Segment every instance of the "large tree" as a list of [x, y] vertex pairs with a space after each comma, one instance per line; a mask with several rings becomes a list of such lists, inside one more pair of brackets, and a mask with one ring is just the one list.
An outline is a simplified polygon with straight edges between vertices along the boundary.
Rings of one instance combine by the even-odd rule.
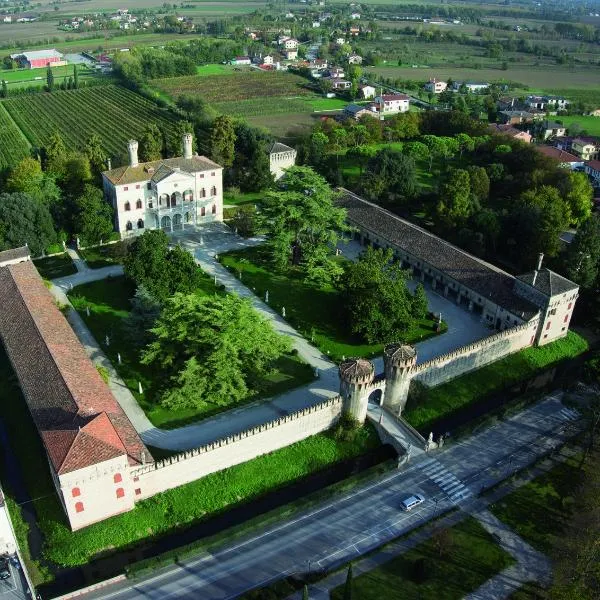
[[162, 154], [161, 154], [164, 143], [162, 134], [159, 128], [155, 124], [151, 123], [146, 126], [146, 127], [140, 139], [139, 148], [139, 154], [141, 162], [148, 162], [158, 160], [162, 158]]
[[392, 201], [400, 199], [405, 200], [415, 196], [417, 189], [417, 180], [415, 164], [413, 159], [395, 150], [384, 148], [369, 160], [362, 185], [363, 190], [370, 200], [380, 200], [379, 189], [385, 189], [387, 200]]
[[52, 244], [56, 242], [56, 234], [48, 207], [37, 201], [27, 194], [21, 193], [5, 193], [0, 195], [0, 221], [3, 225], [0, 242], [2, 249], [9, 249], [27, 244], [33, 256], [39, 256]]
[[169, 248], [169, 241], [165, 232], [161, 230], [150, 230], [135, 239], [129, 247], [124, 263], [125, 273], [137, 286], [143, 286], [156, 299], [161, 302], [177, 292], [190, 293], [198, 288], [202, 275], [191, 254], [178, 247]]
[[161, 308], [160, 304], [148, 291], [143, 284], [137, 287], [134, 297], [130, 299], [131, 306], [131, 310], [124, 322], [124, 329], [127, 334], [129, 343], [138, 348], [142, 348], [152, 341], [152, 335], [150, 330], [153, 328], [160, 314]]
[[393, 250], [374, 249], [369, 246], [356, 262], [348, 262], [345, 267], [343, 277], [339, 280], [349, 326], [354, 333], [371, 344], [388, 342], [400, 340], [413, 324], [413, 298], [406, 285], [406, 273], [397, 261], [393, 261]]
[[236, 136], [234, 124], [232, 117], [225, 115], [220, 115], [214, 120], [210, 130], [209, 142], [211, 158], [220, 165], [226, 167], [231, 167], [234, 161]]
[[266, 193], [258, 219], [259, 225], [267, 234], [267, 242], [274, 264], [278, 269], [285, 270], [291, 265], [304, 267], [307, 278], [319, 282], [330, 281], [341, 273], [341, 268], [332, 256], [333, 250], [340, 238], [340, 232], [348, 229], [345, 223], [346, 211], [334, 205], [335, 194], [325, 179], [308, 167], [292, 167], [287, 172], [278, 189]]
[[288, 339], [276, 333], [268, 322], [253, 309], [249, 301], [233, 295], [210, 297], [179, 293], [167, 300], [152, 332], [155, 339], [143, 353], [142, 363], [161, 369], [168, 379], [160, 396], [161, 405], [171, 408], [197, 408], [209, 405], [226, 405], [244, 398], [248, 393], [270, 370], [275, 360], [291, 348]]
[[91, 185], [85, 185], [83, 193], [73, 201], [75, 212], [73, 219], [74, 232], [79, 235], [83, 245], [98, 244], [102, 239], [106, 240], [113, 230], [113, 211], [112, 206], [105, 200], [101, 190]]
[[451, 172], [450, 176], [442, 188], [440, 199], [437, 206], [437, 214], [443, 224], [448, 228], [452, 228], [465, 222], [468, 217], [472, 214], [475, 208], [471, 194], [470, 181], [469, 173], [465, 170], [461, 169], [457, 169]]
[[593, 289], [597, 287], [600, 264], [600, 218], [599, 214], [594, 214], [581, 224], [572, 242], [567, 248], [562, 256], [565, 275], [585, 289]]
[[102, 146], [102, 139], [96, 134], [92, 134], [88, 139], [84, 148], [84, 153], [88, 160], [89, 161], [91, 170], [95, 178], [99, 181], [101, 180], [100, 174], [107, 169], [107, 164], [106, 166], [107, 156]]
[[569, 172], [567, 177], [563, 184], [560, 186], [560, 190], [563, 194], [565, 200], [569, 206], [571, 223], [578, 225], [585, 221], [591, 215], [593, 194], [593, 188], [585, 173]]

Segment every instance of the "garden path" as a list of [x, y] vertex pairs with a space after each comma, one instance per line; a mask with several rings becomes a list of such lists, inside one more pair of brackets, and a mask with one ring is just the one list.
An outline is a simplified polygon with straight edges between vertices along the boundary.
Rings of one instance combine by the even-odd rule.
[[86, 262], [78, 253], [75, 249], [67, 247], [66, 251], [73, 263], [78, 273], [86, 272], [90, 270]]

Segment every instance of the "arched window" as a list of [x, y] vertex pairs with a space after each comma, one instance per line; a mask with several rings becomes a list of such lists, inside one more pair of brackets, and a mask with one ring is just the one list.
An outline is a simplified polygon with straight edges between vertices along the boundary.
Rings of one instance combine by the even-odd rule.
[[116, 492], [116, 496], [117, 498], [121, 498], [124, 497], [125, 493], [123, 488], [117, 488]]
[[80, 513], [84, 511], [84, 507], [83, 502], [77, 502], [75, 505], [75, 507], [76, 513]]
[[74, 487], [72, 490], [72, 497], [77, 497], [81, 495], [80, 489], [78, 487]]
[[141, 199], [138, 199], [136, 203], [136, 209], [141, 209], [142, 207], [142, 203]]
[[118, 483], [122, 481], [122, 477], [120, 473], [116, 473], [113, 478], [114, 479], [114, 483]]
[[125, 211], [129, 211], [131, 210], [131, 206], [129, 201], [125, 203], [124, 208]]
[[212, 186], [211, 189], [211, 195], [213, 196], [217, 194], [217, 190], [216, 186]]
[[216, 214], [216, 204], [213, 204], [212, 207], [212, 213], [213, 215]]
[[126, 229], [127, 231], [131, 231], [133, 227], [131, 221], [128, 221], [126, 225]]
[[201, 216], [205, 216], [206, 214], [206, 210], [204, 206], [202, 207], [201, 208]]
[[144, 221], [141, 219], [139, 219], [137, 223], [137, 228], [139, 229], [143, 229], [144, 227]]

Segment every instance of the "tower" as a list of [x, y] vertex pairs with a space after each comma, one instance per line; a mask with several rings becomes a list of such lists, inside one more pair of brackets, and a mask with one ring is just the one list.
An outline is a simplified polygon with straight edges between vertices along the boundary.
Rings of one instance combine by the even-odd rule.
[[361, 423], [365, 422], [367, 411], [369, 386], [373, 382], [374, 374], [374, 364], [365, 359], [348, 359], [341, 363], [339, 367], [340, 385], [340, 394], [343, 399], [343, 410], [351, 414], [355, 419]]
[[416, 349], [412, 346], [398, 343], [387, 344], [384, 350], [384, 369], [386, 381], [386, 385], [383, 400], [383, 406], [391, 412], [400, 416], [406, 404], [410, 383], [412, 370], [416, 363], [417, 357]]
[[138, 156], [138, 141], [134, 140], [130, 140], [128, 143], [129, 162], [131, 167], [136, 167], [139, 165]]
[[192, 133], [184, 133], [182, 137], [183, 149], [183, 158], [188, 160], [192, 158], [193, 154], [193, 149], [192, 151], [193, 143]]

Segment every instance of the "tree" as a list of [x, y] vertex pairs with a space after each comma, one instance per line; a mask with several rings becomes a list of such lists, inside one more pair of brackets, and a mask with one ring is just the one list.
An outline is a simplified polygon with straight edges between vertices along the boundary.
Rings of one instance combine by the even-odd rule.
[[2, 98], [7, 98], [8, 96], [8, 87], [7, 82], [6, 80], [2, 80], [2, 85], [1, 92], [0, 94]]
[[343, 600], [352, 600], [352, 592], [353, 574], [352, 563], [350, 563], [348, 567], [346, 580], [345, 582], [344, 589]]
[[379, 197], [373, 195], [374, 190], [381, 186], [387, 191], [388, 200], [393, 200], [398, 198], [407, 199], [415, 196], [418, 185], [415, 164], [412, 158], [390, 148], [383, 148], [367, 163], [367, 179], [381, 178], [382, 183], [374, 187], [372, 181], [363, 189], [372, 201]]
[[466, 169], [469, 175], [470, 189], [472, 195], [479, 203], [488, 199], [490, 190], [490, 180], [484, 167], [470, 166]]
[[425, 144], [421, 142], [416, 141], [414, 142], [405, 143], [403, 147], [403, 152], [408, 156], [414, 159], [415, 161], [426, 160], [430, 157], [429, 147]]
[[316, 167], [321, 166], [326, 155], [326, 148], [329, 143], [329, 139], [326, 134], [320, 131], [313, 132], [308, 140], [307, 157], [307, 162]]
[[39, 161], [33, 158], [27, 157], [19, 162], [12, 170], [9, 175], [6, 182], [6, 189], [10, 192], [22, 192], [30, 194], [39, 190], [44, 175]]
[[420, 320], [425, 318], [429, 312], [428, 303], [428, 299], [423, 285], [420, 283], [417, 285], [413, 294], [411, 305], [411, 313], [414, 319]]
[[235, 158], [231, 173], [233, 181], [243, 192], [261, 191], [272, 186], [273, 182], [273, 177], [270, 171], [269, 157], [267, 148], [267, 144], [271, 142], [271, 138], [255, 128], [251, 127], [244, 123], [238, 123], [235, 131], [237, 138]]
[[59, 181], [60, 184], [65, 193], [71, 197], [83, 194], [84, 186], [91, 181], [92, 177], [90, 162], [87, 156], [81, 153], [73, 153], [68, 155], [64, 163], [65, 170]]
[[161, 230], [150, 230], [135, 239], [129, 247], [124, 263], [125, 275], [129, 278], [138, 286], [142, 285], [157, 301], [162, 302], [177, 292], [190, 293], [199, 287], [202, 276], [202, 272], [197, 266], [191, 254], [178, 247], [169, 250], [169, 241], [165, 232]]
[[227, 115], [220, 115], [214, 120], [210, 130], [209, 140], [209, 144], [211, 151], [211, 158], [219, 164], [225, 167], [231, 167], [234, 163], [236, 135], [233, 119]]
[[105, 200], [101, 190], [91, 185], [87, 184], [84, 188], [83, 193], [75, 199], [74, 203], [75, 213], [73, 219], [74, 231], [78, 234], [84, 245], [90, 245], [99, 243], [103, 239], [107, 239], [113, 230], [113, 211], [112, 206]]
[[97, 134], [92, 134], [85, 143], [84, 154], [89, 161], [91, 170], [94, 176], [99, 180], [101, 174], [106, 168], [106, 163], [107, 157], [102, 146], [102, 141]]
[[150, 122], [146, 127], [140, 139], [139, 146], [139, 157], [142, 162], [150, 162], [162, 159], [163, 136], [160, 130], [156, 124]]
[[349, 149], [346, 154], [347, 158], [356, 160], [359, 163], [360, 173], [362, 175], [365, 165], [369, 159], [373, 158], [377, 152], [376, 148], [370, 145], [360, 145]]
[[237, 233], [243, 237], [250, 237], [254, 235], [256, 227], [255, 226], [255, 207], [252, 205], [242, 205], [237, 210], [231, 222], [231, 226], [237, 231]]
[[472, 137], [464, 133], [459, 133], [455, 138], [459, 145], [460, 157], [462, 158], [463, 153], [465, 150], [470, 152], [474, 151], [475, 143]]
[[421, 139], [424, 144], [428, 147], [429, 151], [429, 171], [431, 171], [433, 160], [436, 158], [440, 158], [446, 155], [446, 145], [444, 139], [440, 137], [433, 135], [424, 135]]
[[73, 68], [73, 88], [78, 90], [79, 86], [79, 78], [78, 65], [74, 63]]
[[309, 593], [308, 586], [305, 584], [303, 587], [303, 589], [302, 600], [309, 600]]
[[443, 186], [441, 196], [437, 206], [437, 214], [441, 221], [448, 229], [464, 223], [473, 211], [474, 208], [471, 196], [470, 181], [469, 174], [466, 170], [460, 169], [452, 171], [449, 178]]
[[0, 197], [0, 221], [3, 225], [0, 242], [2, 249], [8, 249], [28, 245], [33, 256], [39, 256], [47, 248], [56, 241], [56, 234], [48, 207], [35, 200], [25, 193], [2, 193]]
[[243, 399], [271, 369], [274, 361], [291, 348], [289, 340], [275, 332], [269, 322], [253, 309], [249, 300], [233, 295], [211, 297], [178, 293], [167, 300], [152, 332], [154, 339], [142, 353], [142, 363], [161, 370], [167, 376], [167, 383], [160, 392], [160, 403], [167, 408], [198, 408], [206, 406], [226, 405]]
[[590, 217], [592, 209], [593, 189], [585, 173], [569, 172], [566, 181], [561, 190], [570, 210], [570, 217], [571, 223], [578, 225], [584, 222]]
[[563, 261], [565, 275], [585, 289], [593, 289], [597, 286], [600, 264], [600, 218], [599, 214], [594, 214], [581, 224], [572, 242], [565, 251]]
[[67, 157], [67, 153], [65, 145], [61, 135], [56, 130], [50, 137], [44, 148], [43, 155], [44, 153], [44, 169], [48, 172], [54, 173], [55, 175], [60, 176], [64, 173], [65, 168], [64, 163]]
[[341, 267], [332, 257], [332, 250], [340, 239], [340, 232], [349, 230], [345, 222], [346, 211], [334, 205], [335, 194], [325, 179], [308, 167], [293, 167], [288, 170], [284, 179], [277, 190], [266, 192], [258, 219], [259, 227], [267, 233], [267, 245], [274, 265], [280, 270], [287, 270], [291, 265], [303, 267], [306, 279], [322, 282], [330, 281], [341, 274]]
[[343, 276], [340, 281], [340, 289], [342, 293], [346, 315], [350, 329], [369, 344], [399, 341], [413, 324], [412, 307], [412, 297], [406, 285], [406, 275], [399, 263], [393, 261], [393, 251], [369, 247], [360, 256], [358, 261], [346, 264]]
[[131, 307], [131, 311], [124, 321], [124, 328], [128, 337], [128, 341], [134, 346], [141, 349], [151, 342], [152, 338], [151, 330], [154, 326], [160, 314], [161, 305], [143, 285], [137, 287], [134, 297], [130, 299]]
[[51, 67], [49, 66], [47, 67], [46, 78], [46, 88], [48, 92], [52, 92], [54, 89], [54, 75]]

